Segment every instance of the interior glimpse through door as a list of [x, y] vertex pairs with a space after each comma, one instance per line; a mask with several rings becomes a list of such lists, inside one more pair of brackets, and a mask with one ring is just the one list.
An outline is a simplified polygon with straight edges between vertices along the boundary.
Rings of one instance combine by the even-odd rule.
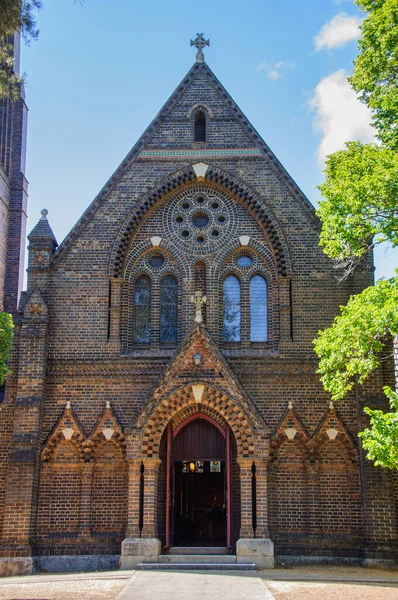
[[175, 461], [174, 465], [175, 471], [174, 528], [174, 538], [173, 542], [175, 546], [226, 546], [227, 526], [227, 510], [225, 494], [225, 461], [216, 460], [208, 461]]
[[200, 414], [188, 418], [173, 431], [170, 423], [167, 431], [166, 484], [167, 488], [166, 525], [166, 547], [177, 546], [183, 547], [196, 546], [231, 546], [231, 496], [230, 492], [231, 474], [231, 463], [229, 429], [225, 430], [210, 417]]

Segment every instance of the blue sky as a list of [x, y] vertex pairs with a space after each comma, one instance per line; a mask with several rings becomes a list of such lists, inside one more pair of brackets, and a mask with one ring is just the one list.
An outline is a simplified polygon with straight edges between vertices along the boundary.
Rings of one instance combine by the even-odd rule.
[[[229, 0], [180, 1], [86, 0], [82, 6], [70, 0], [46, 1], [38, 16], [40, 39], [22, 50], [22, 70], [27, 73], [26, 95], [29, 112], [27, 172], [30, 193], [28, 231], [36, 224], [43, 206], [49, 210], [49, 220], [58, 241], [62, 240], [116, 168], [194, 62], [196, 53], [189, 45], [189, 40], [202, 31], [212, 45], [205, 49], [206, 61], [252, 123], [314, 205], [321, 198], [316, 186], [322, 182], [322, 166], [325, 153], [335, 151], [345, 139], [371, 140], [369, 116], [353, 95], [345, 80], [356, 54], [356, 40], [361, 14], [350, 0], [281, 0], [277, 3], [266, 0], [249, 0], [245, 3]], [[378, 276], [390, 276], [397, 261], [395, 256], [381, 248], [376, 257]]]

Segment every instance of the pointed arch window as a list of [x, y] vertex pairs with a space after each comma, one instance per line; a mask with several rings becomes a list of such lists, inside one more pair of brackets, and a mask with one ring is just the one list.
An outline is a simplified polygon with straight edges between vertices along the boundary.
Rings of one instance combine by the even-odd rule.
[[230, 275], [224, 280], [223, 289], [223, 339], [227, 342], [231, 342], [240, 341], [241, 337], [241, 312], [240, 289], [240, 283], [236, 276]]
[[171, 275], [167, 275], [162, 281], [161, 288], [160, 327], [160, 343], [177, 343], [178, 319], [178, 283], [175, 277]]
[[194, 142], [206, 142], [206, 119], [205, 115], [203, 111], [199, 111], [195, 116], [194, 135]]
[[151, 282], [149, 277], [145, 275], [140, 275], [135, 282], [134, 301], [134, 316], [133, 339], [133, 343], [150, 343], [151, 327]]
[[260, 275], [254, 275], [250, 281], [250, 342], [264, 342], [268, 340], [267, 319], [267, 287], [266, 280]]

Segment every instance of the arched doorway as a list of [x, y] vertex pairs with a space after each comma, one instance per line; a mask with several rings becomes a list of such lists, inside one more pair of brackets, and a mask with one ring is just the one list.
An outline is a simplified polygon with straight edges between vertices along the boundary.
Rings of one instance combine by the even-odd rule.
[[232, 494], [231, 440], [229, 426], [223, 429], [221, 425], [205, 414], [198, 413], [187, 418], [173, 430], [170, 423], [167, 430], [166, 469], [166, 548], [173, 546], [213, 546], [231, 547], [232, 515]]

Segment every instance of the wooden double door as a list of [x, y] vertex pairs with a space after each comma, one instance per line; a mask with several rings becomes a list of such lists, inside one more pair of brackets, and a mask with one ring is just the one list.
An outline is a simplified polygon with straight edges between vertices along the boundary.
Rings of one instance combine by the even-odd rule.
[[177, 546], [189, 547], [196, 546], [218, 546], [231, 547], [232, 516], [231, 497], [231, 464], [230, 429], [225, 430], [212, 419], [200, 414], [185, 420], [173, 431], [170, 423], [167, 433], [166, 500], [166, 547]]

